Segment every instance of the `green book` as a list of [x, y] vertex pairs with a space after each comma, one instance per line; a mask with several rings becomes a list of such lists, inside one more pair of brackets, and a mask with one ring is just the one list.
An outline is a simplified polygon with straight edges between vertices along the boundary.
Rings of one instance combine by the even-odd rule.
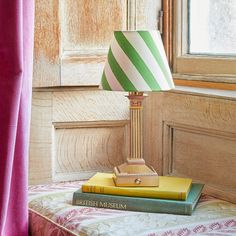
[[197, 183], [193, 183], [187, 198], [185, 201], [179, 200], [172, 200], [152, 198], [134, 197], [114, 195], [91, 193], [82, 192], [81, 189], [77, 190], [73, 195], [73, 199], [72, 203], [73, 205], [93, 207], [105, 208], [121, 210], [136, 211], [144, 212], [161, 213], [177, 214], [186, 215], [191, 215], [196, 206], [201, 194], [204, 184]]

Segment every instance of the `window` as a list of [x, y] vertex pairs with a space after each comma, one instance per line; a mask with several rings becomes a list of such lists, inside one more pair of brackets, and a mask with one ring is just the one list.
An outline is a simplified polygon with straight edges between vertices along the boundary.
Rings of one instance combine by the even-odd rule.
[[236, 14], [235, 16], [236, 8], [236, 1], [234, 0], [221, 1], [209, 0], [190, 0], [188, 8], [188, 20], [189, 24], [188, 39], [188, 50], [189, 54], [215, 55], [230, 56], [236, 56]]
[[[236, 0], [180, 0], [176, 1], [170, 0], [163, 0], [164, 16], [166, 11], [169, 18], [164, 18], [164, 22], [170, 20], [173, 24], [173, 75], [176, 80], [176, 84], [180, 84], [184, 81], [185, 84], [195, 84], [196, 86], [204, 83], [216, 88], [230, 89], [236, 90], [236, 14]], [[172, 36], [171, 27], [166, 27], [169, 28], [169, 33], [164, 33], [164, 41], [168, 42], [167, 37], [171, 38]], [[164, 3], [169, 1], [169, 4]], [[163, 25], [169, 25], [171, 23]]]

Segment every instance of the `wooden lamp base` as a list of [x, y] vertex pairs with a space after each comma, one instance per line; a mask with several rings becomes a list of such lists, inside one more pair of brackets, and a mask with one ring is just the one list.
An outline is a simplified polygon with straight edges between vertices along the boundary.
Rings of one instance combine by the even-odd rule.
[[114, 179], [116, 186], [145, 186], [158, 186], [159, 184], [159, 180], [158, 175], [154, 169], [150, 166], [145, 165], [145, 163], [144, 159], [127, 159], [127, 162], [122, 164], [119, 166], [114, 168], [114, 171], [115, 175]]

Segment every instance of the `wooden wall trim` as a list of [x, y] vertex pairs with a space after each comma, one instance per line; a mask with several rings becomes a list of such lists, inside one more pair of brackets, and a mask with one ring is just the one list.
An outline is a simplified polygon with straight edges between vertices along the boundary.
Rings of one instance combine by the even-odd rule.
[[172, 68], [173, 60], [173, 0], [162, 0], [163, 12], [163, 42], [165, 50], [169, 64]]
[[75, 122], [54, 122], [52, 123], [55, 129], [56, 128], [92, 128], [109, 127], [117, 127], [124, 126], [129, 124], [129, 120], [116, 120], [118, 121], [113, 120], [111, 121], [93, 121]]
[[174, 81], [175, 85], [182, 86], [194, 87], [203, 88], [219, 89], [224, 90], [229, 90], [236, 91], [236, 85], [235, 83], [231, 83], [215, 82], [204, 81], [194, 80], [178, 79], [174, 79]]

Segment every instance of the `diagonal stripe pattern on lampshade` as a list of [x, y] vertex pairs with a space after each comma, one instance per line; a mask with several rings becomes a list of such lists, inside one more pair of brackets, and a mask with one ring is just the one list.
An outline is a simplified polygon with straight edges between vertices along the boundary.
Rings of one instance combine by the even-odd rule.
[[156, 91], [169, 90], [174, 88], [174, 84], [164, 49], [161, 37], [159, 31], [152, 30], [150, 31], [115, 31], [109, 50], [102, 77], [100, 87], [105, 90], [122, 91], [140, 91], [144, 92], [149, 91]]

